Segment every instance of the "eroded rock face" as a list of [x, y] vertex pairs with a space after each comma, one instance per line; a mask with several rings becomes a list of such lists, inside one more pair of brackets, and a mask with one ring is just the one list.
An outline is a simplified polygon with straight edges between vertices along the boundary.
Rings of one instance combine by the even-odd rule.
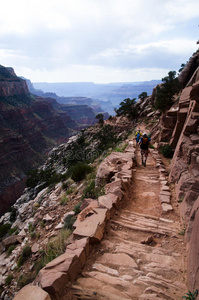
[[1, 137], [0, 144], [0, 205], [0, 215], [2, 215], [17, 199], [24, 188], [24, 181], [26, 177], [26, 173], [31, 169], [41, 165], [44, 161], [47, 150], [53, 146], [57, 142], [66, 142], [70, 133], [67, 124], [71, 125], [72, 121], [66, 112], [61, 112], [54, 110], [51, 103], [47, 102], [44, 98], [30, 95], [26, 82], [15, 75], [13, 70], [0, 66], [0, 133]]
[[198, 208], [199, 182], [199, 103], [199, 80], [192, 86], [186, 87], [182, 93], [179, 102], [179, 108], [176, 125], [174, 129], [170, 143], [172, 147], [176, 146], [174, 156], [171, 165], [171, 171], [169, 177], [171, 182], [176, 182], [176, 193], [179, 202], [182, 202], [180, 209], [182, 219], [187, 229], [186, 232], [186, 238], [190, 249], [189, 254], [188, 282], [191, 291], [199, 285], [199, 278], [198, 274], [199, 264], [197, 256], [199, 252], [198, 234], [196, 229], [198, 225]]

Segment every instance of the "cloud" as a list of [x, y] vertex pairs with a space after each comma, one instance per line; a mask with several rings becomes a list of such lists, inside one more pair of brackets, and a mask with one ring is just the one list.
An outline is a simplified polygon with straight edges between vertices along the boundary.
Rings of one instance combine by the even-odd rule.
[[[45, 0], [41, 1], [35, 0], [19, 1], [10, 0], [2, 4], [0, 15], [0, 52], [1, 64], [14, 67], [17, 73], [30, 78], [38, 76], [37, 81], [46, 81], [50, 78], [55, 81], [61, 77], [57, 74], [62, 74], [62, 79], [68, 81], [71, 75], [74, 81], [81, 81], [83, 73], [85, 79], [91, 81], [95, 78], [111, 81], [114, 72], [118, 81], [122, 81], [127, 70], [132, 74], [139, 71], [146, 77], [145, 69], [156, 78], [164, 70], [177, 68], [188, 59], [197, 48], [196, 43], [198, 39], [198, 28], [199, 4], [198, 0], [192, 0], [188, 2], [183, 0], [166, 0], [162, 3], [158, 0], [124, 0], [55, 0]], [[100, 73], [96, 77], [96, 70]], [[25, 70], [26, 74], [21, 73]]]

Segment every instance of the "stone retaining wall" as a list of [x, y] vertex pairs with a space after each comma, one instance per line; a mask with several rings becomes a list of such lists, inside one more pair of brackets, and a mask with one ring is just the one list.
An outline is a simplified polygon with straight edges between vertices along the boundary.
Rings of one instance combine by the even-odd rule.
[[[89, 254], [89, 247], [91, 247], [93, 243], [100, 242], [104, 234], [107, 222], [115, 209], [118, 209], [123, 198], [123, 194], [125, 190], [129, 185], [132, 178], [132, 171], [135, 149], [132, 141], [126, 141], [129, 143], [124, 153], [118, 152], [111, 153], [99, 166], [96, 178], [96, 186], [106, 182], [105, 189], [105, 195], [101, 196], [96, 200], [88, 199], [89, 205], [80, 212], [75, 223], [74, 224], [73, 239], [72, 243], [68, 245], [64, 254], [58, 257], [46, 265], [39, 273], [33, 285], [37, 285], [42, 288], [35, 290], [35, 297], [37, 293], [44, 296], [36, 299], [48, 299], [45, 293], [41, 294], [42, 289], [49, 294], [52, 300], [60, 300], [63, 294], [66, 294], [68, 287], [74, 282], [84, 265]], [[22, 289], [15, 297], [14, 300], [18, 300], [22, 292], [24, 299], [31, 300], [36, 298], [30, 298], [30, 291], [32, 288], [32, 284]]]

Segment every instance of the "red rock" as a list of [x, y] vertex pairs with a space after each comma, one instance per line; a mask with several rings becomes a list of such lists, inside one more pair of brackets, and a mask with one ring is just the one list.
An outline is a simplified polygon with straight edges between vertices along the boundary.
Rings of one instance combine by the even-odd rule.
[[118, 197], [115, 194], [109, 193], [108, 194], [101, 196], [98, 198], [99, 207], [101, 207], [106, 208], [110, 210], [112, 209], [114, 205], [117, 206]]
[[74, 229], [73, 233], [75, 237], [89, 237], [94, 241], [99, 241], [102, 239], [105, 228], [106, 221], [109, 217], [108, 214], [108, 210], [103, 208], [95, 208], [91, 209], [87, 212], [85, 211], [89, 208], [88, 207], [79, 214], [77, 219], [73, 226], [76, 228]]
[[38, 286], [28, 285], [24, 287], [14, 296], [13, 300], [51, 300], [51, 299], [50, 295]]
[[199, 229], [198, 231], [199, 225], [199, 196], [196, 204], [195, 202], [194, 215], [192, 215], [193, 220], [194, 219], [193, 223], [193, 227], [191, 231], [191, 236], [189, 244], [188, 266], [188, 288], [189, 290], [194, 291], [199, 285], [199, 271], [198, 273], [199, 267], [199, 259], [198, 261], [199, 253]]
[[17, 244], [22, 243], [22, 238], [20, 236], [16, 235], [11, 235], [13, 236], [7, 237], [7, 238], [2, 241], [4, 242], [2, 242], [5, 249], [6, 250], [12, 245], [13, 245]]

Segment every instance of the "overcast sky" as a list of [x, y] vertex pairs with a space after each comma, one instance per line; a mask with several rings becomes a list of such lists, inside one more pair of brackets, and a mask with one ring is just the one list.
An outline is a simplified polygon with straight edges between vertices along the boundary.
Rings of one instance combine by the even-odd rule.
[[7, 67], [13, 67], [18, 76], [23, 76], [34, 82], [69, 82], [90, 81], [98, 83], [111, 82], [138, 81], [160, 79], [168, 74], [170, 70], [178, 70], [199, 47], [195, 44], [199, 38], [199, 0], [86, 0], [8, 0], [1, 2], [0, 17], [0, 64]]

